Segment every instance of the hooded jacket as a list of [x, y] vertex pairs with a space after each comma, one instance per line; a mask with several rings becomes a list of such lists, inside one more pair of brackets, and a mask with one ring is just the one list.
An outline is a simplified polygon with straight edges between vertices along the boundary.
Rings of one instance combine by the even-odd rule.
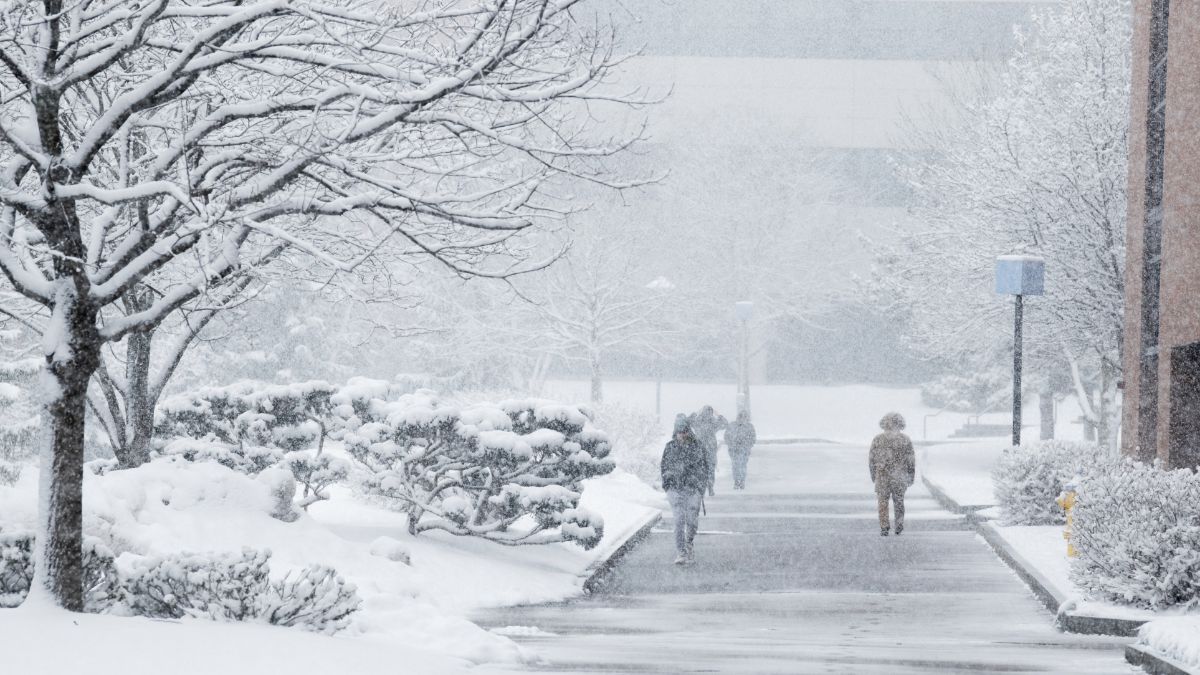
[[708, 484], [709, 472], [709, 461], [706, 452], [694, 435], [689, 433], [686, 440], [681, 442], [675, 437], [666, 444], [660, 463], [663, 489], [668, 491], [701, 492], [705, 490]]
[[872, 481], [879, 485], [882, 481], [889, 485], [902, 484], [910, 487], [915, 479], [915, 453], [912, 442], [907, 435], [897, 430], [890, 430], [877, 435], [872, 442], [869, 455], [869, 468]]

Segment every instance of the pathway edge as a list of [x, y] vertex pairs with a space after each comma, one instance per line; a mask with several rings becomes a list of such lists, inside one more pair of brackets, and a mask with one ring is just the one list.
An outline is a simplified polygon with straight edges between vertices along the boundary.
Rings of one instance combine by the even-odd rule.
[[1141, 668], [1152, 675], [1200, 675], [1200, 671], [1189, 668], [1171, 659], [1141, 645], [1127, 645], [1125, 651], [1125, 658], [1128, 663]]
[[591, 594], [597, 591], [602, 585], [604, 576], [627, 554], [649, 535], [651, 531], [662, 519], [662, 510], [647, 510], [645, 515], [619, 539], [620, 543], [614, 546], [608, 554], [600, 556], [597, 560], [590, 564], [584, 573], [583, 589], [585, 593]]

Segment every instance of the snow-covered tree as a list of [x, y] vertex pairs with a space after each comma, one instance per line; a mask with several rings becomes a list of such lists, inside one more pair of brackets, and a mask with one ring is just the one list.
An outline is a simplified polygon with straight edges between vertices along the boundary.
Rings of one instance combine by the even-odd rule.
[[[268, 261], [281, 241], [337, 269], [351, 269], [387, 245], [434, 258], [462, 273], [493, 274], [512, 269], [524, 252], [513, 240], [544, 214], [562, 210], [552, 194], [560, 176], [605, 182], [605, 158], [627, 147], [627, 139], [591, 139], [592, 116], [572, 114], [585, 106], [614, 63], [606, 32], [573, 12], [582, 0], [446, 0], [415, 4], [371, 0], [222, 2], [119, 0], [115, 2], [45, 0], [6, 4], [0, 12], [0, 84], [6, 93], [0, 135], [0, 271], [14, 290], [45, 308], [49, 316], [43, 336], [49, 383], [45, 466], [51, 473], [39, 575], [57, 602], [70, 609], [82, 609], [80, 552], [84, 423], [88, 384], [100, 366], [102, 346], [148, 329], [244, 269]], [[142, 288], [154, 289], [144, 308], [124, 315], [114, 309]], [[487, 262], [497, 254], [509, 260], [498, 270]]]
[[559, 360], [584, 364], [590, 376], [592, 405], [603, 400], [603, 378], [606, 362], [614, 352], [661, 358], [667, 354], [677, 334], [680, 312], [669, 304], [673, 297], [674, 285], [662, 275], [654, 275], [649, 258], [638, 246], [644, 240], [644, 231], [628, 226], [624, 228], [589, 229], [581, 233], [563, 259], [544, 272], [521, 279], [521, 291], [528, 304], [521, 308], [530, 320], [521, 322], [520, 329], [532, 338], [532, 347]]
[[603, 536], [603, 520], [579, 506], [581, 481], [613, 471], [608, 440], [579, 408], [534, 400], [514, 400], [495, 405], [477, 405], [462, 409], [443, 404], [430, 392], [417, 392], [387, 403], [377, 402], [358, 410], [359, 425], [345, 435], [345, 447], [366, 472], [363, 484], [368, 493], [384, 498], [408, 515], [409, 530], [414, 534], [436, 529], [462, 536], [474, 536], [505, 545], [541, 544], [570, 541], [592, 549]]
[[910, 140], [934, 153], [904, 170], [920, 201], [894, 241], [877, 247], [876, 298], [909, 324], [916, 342], [934, 354], [952, 361], [993, 353], [1010, 341], [1012, 307], [992, 293], [992, 269], [998, 254], [1031, 253], [1046, 259], [1046, 295], [1027, 304], [1027, 337], [1034, 358], [1071, 368], [1086, 416], [1096, 425], [1101, 445], [1114, 443], [1123, 300], [1129, 74], [1130, 6], [1128, 0], [1072, 0], [1034, 9], [1029, 33], [1019, 33], [1015, 56], [977, 92], [959, 92], [961, 105], [949, 116]]

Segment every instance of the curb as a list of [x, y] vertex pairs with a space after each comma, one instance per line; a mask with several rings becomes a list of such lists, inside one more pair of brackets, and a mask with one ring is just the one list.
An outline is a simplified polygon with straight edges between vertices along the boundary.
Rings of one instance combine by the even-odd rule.
[[1137, 645], [1127, 645], [1125, 651], [1125, 660], [1132, 665], [1140, 667], [1152, 675], [1197, 675], [1200, 671], [1191, 670], [1167, 657], [1159, 655], [1144, 647]]
[[1018, 554], [999, 533], [991, 523], [977, 523], [976, 530], [1001, 560], [1005, 562], [1026, 584], [1042, 604], [1055, 615], [1058, 627], [1065, 632], [1093, 635], [1106, 635], [1122, 637], [1135, 637], [1145, 621], [1083, 615], [1075, 613], [1072, 608], [1074, 603]]
[[647, 513], [646, 519], [629, 534], [606, 555], [601, 557], [590, 565], [585, 572], [586, 577], [583, 583], [583, 589], [585, 593], [592, 594], [601, 589], [605, 583], [607, 575], [619, 561], [649, 535], [654, 526], [658, 524], [662, 517], [662, 512], [657, 509]]
[[965, 516], [969, 523], [977, 524], [988, 519], [978, 516], [977, 512], [991, 507], [993, 505], [961, 505], [946, 494], [942, 488], [930, 480], [923, 472], [920, 479], [939, 505], [952, 513]]
[[994, 552], [1029, 588], [1038, 600], [1050, 611], [1055, 614], [1057, 626], [1063, 631], [1080, 634], [1134, 637], [1146, 621], [1084, 615], [1073, 612], [1073, 601], [1055, 587], [1015, 551], [988, 520], [977, 513], [991, 505], [960, 505], [922, 473], [922, 481], [936, 501], [945, 509], [956, 514], [963, 515]]

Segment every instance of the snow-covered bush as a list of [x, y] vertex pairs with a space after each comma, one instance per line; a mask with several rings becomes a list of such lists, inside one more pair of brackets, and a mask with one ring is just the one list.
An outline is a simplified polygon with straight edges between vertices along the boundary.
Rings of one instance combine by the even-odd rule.
[[1093, 444], [1050, 440], [1005, 449], [993, 469], [992, 476], [995, 496], [1008, 525], [1036, 525], [1061, 524], [1065, 522], [1065, 514], [1055, 501], [1062, 493], [1064, 484], [1104, 456], [1099, 447]]
[[29, 589], [34, 570], [32, 553], [34, 540], [32, 533], [26, 532], [0, 532], [0, 607], [16, 607], [23, 601]]
[[631, 407], [618, 404], [606, 403], [597, 408], [596, 422], [609, 435], [612, 447], [611, 457], [617, 467], [634, 475], [649, 485], [656, 485], [661, 479], [659, 465], [664, 444], [669, 440], [669, 434], [653, 413], [647, 413]]
[[243, 381], [224, 387], [208, 387], [174, 396], [163, 402], [156, 424], [156, 434], [161, 438], [188, 438], [213, 441], [236, 446], [248, 445], [272, 447], [288, 451], [300, 449], [318, 443], [323, 434], [321, 427], [332, 409], [331, 397], [337, 392], [336, 386], [320, 381], [275, 385]]
[[339, 387], [319, 381], [282, 385], [242, 381], [225, 387], [210, 387], [174, 396], [163, 403], [156, 427], [160, 456], [178, 456], [190, 461], [213, 461], [253, 477], [274, 467], [288, 470], [303, 489], [299, 504], [304, 510], [314, 503], [328, 498], [328, 487], [347, 479], [350, 463], [323, 453], [325, 440], [341, 438], [345, 431], [361, 426], [361, 417], [370, 415], [370, 406], [394, 396], [403, 384], [353, 377], [345, 386]]
[[273, 625], [299, 627], [318, 632], [333, 633], [346, 627], [361, 604], [354, 585], [347, 582], [331, 568], [319, 565], [311, 565], [298, 572], [290, 573], [283, 578], [268, 585], [256, 608], [258, 617]]
[[118, 561], [123, 603], [128, 611], [138, 615], [160, 618], [194, 617], [222, 621], [261, 621], [275, 625], [300, 627], [319, 632], [332, 633], [345, 627], [361, 603], [355, 588], [330, 568], [314, 564], [274, 582], [270, 581], [269, 552], [245, 549], [239, 554], [183, 554], [159, 557], [122, 556]]
[[370, 407], [360, 427], [345, 434], [345, 447], [365, 471], [362, 485], [368, 494], [381, 497], [407, 514], [411, 533], [437, 529], [464, 536], [476, 536], [504, 544], [530, 544], [572, 541], [590, 549], [602, 539], [602, 520], [578, 506], [580, 481], [612, 471], [608, 438], [593, 427], [588, 416], [578, 408], [537, 400], [509, 401], [496, 405], [477, 405], [462, 409], [442, 404], [432, 392], [424, 391]]
[[286, 455], [281, 465], [289, 471], [299, 485], [303, 486], [304, 490], [298, 505], [304, 509], [317, 502], [328, 499], [328, 488], [344, 481], [348, 478], [351, 466], [349, 462], [326, 454], [318, 455], [310, 451], [296, 451]]
[[1072, 567], [1072, 580], [1094, 597], [1156, 610], [1174, 606], [1200, 607], [1200, 475], [1185, 469], [1170, 471], [1151, 465], [1124, 459], [1086, 472], [1077, 491], [1078, 499], [1073, 511], [1072, 543], [1079, 554]]
[[191, 617], [231, 621], [245, 621], [255, 618], [257, 605], [269, 582], [269, 552], [246, 549], [239, 554], [181, 554], [173, 556], [149, 557], [122, 555], [117, 562], [126, 607], [134, 614], [158, 618], [176, 618]]
[[[18, 532], [0, 533], [0, 607], [15, 607], [21, 604], [28, 593], [34, 572], [33, 552], [35, 539], [32, 532]], [[96, 613], [107, 611], [117, 599], [119, 590], [112, 552], [97, 538], [85, 535], [83, 545], [83, 573], [85, 588], [85, 611]]]

